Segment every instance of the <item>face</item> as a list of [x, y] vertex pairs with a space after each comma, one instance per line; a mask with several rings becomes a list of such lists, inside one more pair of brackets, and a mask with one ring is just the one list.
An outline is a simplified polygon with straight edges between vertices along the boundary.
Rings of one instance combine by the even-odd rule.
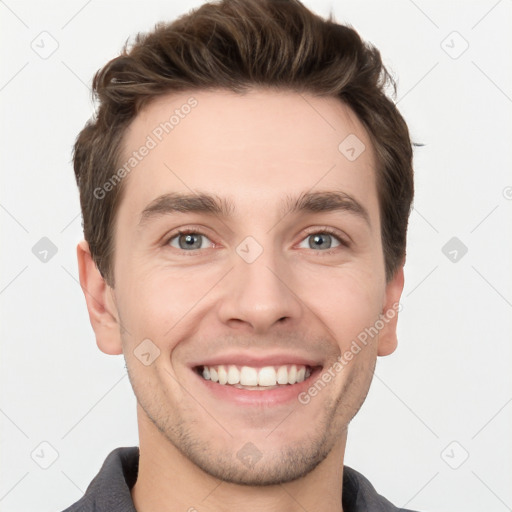
[[[310, 472], [340, 446], [346, 427], [364, 400], [370, 384], [377, 355], [393, 351], [395, 319], [388, 321], [362, 344], [361, 333], [368, 332], [398, 300], [401, 290], [400, 271], [392, 282], [386, 283], [375, 174], [376, 163], [369, 136], [353, 112], [338, 100], [286, 92], [255, 90], [243, 95], [220, 91], [181, 93], [161, 98], [146, 107], [132, 123], [124, 140], [124, 163], [135, 151], [145, 154], [124, 179], [123, 197], [116, 217], [113, 304], [118, 339], [123, 351], [141, 415], [194, 464], [215, 478], [238, 483], [262, 485], [293, 480]], [[165, 123], [177, 108], [180, 113], [171, 130]], [[138, 151], [145, 144], [149, 151]]]

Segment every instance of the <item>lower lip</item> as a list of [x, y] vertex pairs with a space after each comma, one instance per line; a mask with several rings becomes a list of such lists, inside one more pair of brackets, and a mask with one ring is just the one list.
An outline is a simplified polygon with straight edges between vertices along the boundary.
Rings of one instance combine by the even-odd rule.
[[231, 385], [222, 385], [203, 378], [196, 372], [192, 370], [194, 374], [213, 395], [217, 398], [235, 403], [238, 405], [250, 405], [255, 406], [262, 405], [269, 406], [287, 404], [294, 401], [298, 403], [298, 396], [307, 390], [321, 371], [320, 367], [313, 370], [310, 376], [302, 382], [291, 385], [287, 385], [267, 390], [250, 390], [237, 388]]

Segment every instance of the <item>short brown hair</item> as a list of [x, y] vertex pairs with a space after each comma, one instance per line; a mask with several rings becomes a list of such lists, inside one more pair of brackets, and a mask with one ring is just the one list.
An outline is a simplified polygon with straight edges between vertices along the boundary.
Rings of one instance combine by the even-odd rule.
[[174, 91], [224, 89], [241, 93], [253, 87], [269, 87], [338, 98], [353, 110], [368, 131], [375, 149], [378, 167], [376, 173], [381, 221], [381, 232], [387, 280], [404, 262], [408, 219], [413, 195], [412, 147], [407, 126], [392, 100], [387, 97], [385, 90], [389, 84], [396, 91], [395, 82], [383, 65], [379, 51], [361, 39], [355, 30], [348, 26], [336, 23], [331, 16], [326, 21], [310, 11], [297, 0], [223, 0], [218, 3], [208, 3], [168, 24], [159, 24], [149, 34], [138, 34], [131, 45], [126, 44], [121, 53], [96, 73], [93, 82], [93, 93], [99, 104], [96, 114], [78, 135], [74, 148], [74, 169], [80, 194], [84, 234], [98, 269], [109, 284], [113, 287], [114, 220], [124, 189], [122, 182], [102, 197], [95, 192], [114, 174], [119, 162], [124, 133], [139, 111], [154, 98]]

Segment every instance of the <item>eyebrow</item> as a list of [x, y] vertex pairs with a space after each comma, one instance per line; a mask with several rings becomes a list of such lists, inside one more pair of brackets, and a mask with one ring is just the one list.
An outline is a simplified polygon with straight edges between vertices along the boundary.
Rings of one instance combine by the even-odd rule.
[[235, 206], [228, 200], [220, 198], [218, 196], [200, 193], [196, 194], [167, 193], [158, 197], [148, 204], [142, 212], [140, 217], [139, 226], [146, 224], [151, 219], [174, 213], [201, 213], [223, 217], [230, 217]]
[[[200, 193], [195, 194], [167, 193], [158, 197], [148, 204], [142, 212], [139, 221], [139, 227], [156, 218], [175, 213], [201, 213], [226, 218], [232, 217], [235, 207], [232, 201], [226, 198], [221, 198], [215, 195]], [[290, 213], [297, 213], [304, 212], [319, 213], [339, 211], [350, 213], [362, 219], [371, 227], [370, 219], [367, 209], [359, 202], [349, 194], [339, 191], [322, 191], [318, 192], [306, 192], [296, 197], [287, 195], [284, 201], [280, 212], [282, 217]]]

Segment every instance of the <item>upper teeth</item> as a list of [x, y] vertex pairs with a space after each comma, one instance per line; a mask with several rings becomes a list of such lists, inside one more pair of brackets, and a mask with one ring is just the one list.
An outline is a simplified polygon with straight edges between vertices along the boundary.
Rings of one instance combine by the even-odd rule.
[[225, 365], [203, 366], [202, 374], [205, 379], [222, 384], [239, 384], [245, 386], [274, 386], [278, 384], [293, 384], [304, 381], [309, 376], [311, 372], [309, 368], [303, 365], [294, 365], [268, 366], [259, 368], [244, 366], [240, 368], [235, 365]]

